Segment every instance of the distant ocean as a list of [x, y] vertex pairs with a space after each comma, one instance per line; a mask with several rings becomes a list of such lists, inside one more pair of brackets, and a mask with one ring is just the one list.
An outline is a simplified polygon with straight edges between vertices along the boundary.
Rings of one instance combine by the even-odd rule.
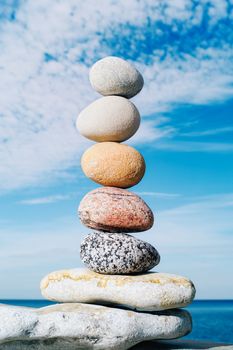
[[[193, 322], [193, 332], [184, 338], [188, 339], [227, 343], [233, 344], [233, 300], [196, 300], [186, 309], [192, 314]], [[42, 307], [54, 304], [48, 301], [40, 300], [0, 300], [0, 303], [2, 303], [20, 306], [35, 307]]]

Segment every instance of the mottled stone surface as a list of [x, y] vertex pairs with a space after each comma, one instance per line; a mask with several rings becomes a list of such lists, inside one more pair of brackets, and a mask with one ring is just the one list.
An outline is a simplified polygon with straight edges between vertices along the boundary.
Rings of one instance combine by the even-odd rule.
[[130, 146], [113, 142], [101, 142], [103, 143], [98, 143], [86, 150], [81, 159], [81, 166], [84, 173], [87, 177], [104, 186], [109, 186], [127, 188], [135, 185], [141, 181], [145, 171], [145, 162], [143, 157], [137, 150]]
[[60, 302], [77, 302], [103, 304], [120, 305], [133, 309], [144, 311], [156, 311], [180, 307], [184, 307], [191, 303], [195, 295], [195, 288], [191, 281], [184, 277], [163, 273], [148, 273], [136, 275], [109, 275], [99, 274], [86, 269], [78, 269], [64, 270], [53, 272], [46, 276], [41, 283], [41, 291], [43, 296], [47, 299]]
[[140, 123], [140, 116], [137, 109], [133, 103], [125, 98], [118, 96], [106, 96], [95, 101], [85, 108], [79, 115], [77, 119], [76, 126], [81, 135], [85, 136], [87, 138], [98, 142], [111, 141], [121, 142], [126, 140], [135, 134], [139, 127]]
[[111, 274], [121, 274], [140, 273], [145, 272], [151, 269], [159, 263], [160, 259], [159, 253], [157, 251], [152, 245], [127, 234], [121, 233], [114, 233], [96, 232], [88, 235], [81, 244], [80, 251], [81, 261], [90, 269], [98, 273]]
[[153, 225], [154, 219], [152, 211], [142, 199], [134, 193], [123, 189], [111, 187], [100, 187], [86, 194], [80, 203], [78, 210], [80, 220], [85, 225], [93, 229], [114, 232], [137, 232], [149, 230]]
[[118, 95], [130, 98], [134, 96], [141, 91], [144, 83], [142, 75], [139, 72], [133, 65], [126, 61], [118, 57], [108, 56], [96, 62], [91, 68], [89, 76], [92, 87], [98, 92], [103, 95]]
[[5, 350], [4, 343], [8, 346], [10, 341], [24, 340], [25, 350], [27, 345], [47, 346], [46, 349], [57, 349], [62, 346], [64, 350], [73, 349], [78, 349], [121, 350], [128, 349], [134, 345], [144, 340], [157, 339], [171, 339], [180, 337], [190, 332], [192, 327], [190, 315], [186, 311], [180, 310], [176, 310], [163, 313], [159, 315], [136, 313], [136, 312], [93, 305], [77, 304], [60, 304], [38, 309], [25, 308], [2, 305], [0, 307], [0, 348]]

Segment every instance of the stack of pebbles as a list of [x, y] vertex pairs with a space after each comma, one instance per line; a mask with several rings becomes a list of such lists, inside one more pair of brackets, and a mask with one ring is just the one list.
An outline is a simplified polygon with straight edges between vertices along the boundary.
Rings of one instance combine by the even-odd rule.
[[119, 275], [141, 273], [148, 271], [158, 264], [160, 260], [159, 254], [153, 246], [128, 234], [128, 233], [146, 231], [152, 227], [154, 220], [152, 211], [140, 197], [124, 189], [134, 186], [141, 181], [145, 171], [145, 164], [143, 156], [134, 148], [122, 143], [135, 134], [140, 125], [140, 114], [136, 107], [129, 99], [138, 93], [143, 88], [143, 79], [140, 73], [131, 65], [122, 59], [114, 57], [107, 57], [95, 63], [90, 72], [90, 80], [93, 88], [104, 96], [94, 102], [82, 111], [78, 117], [76, 125], [79, 132], [89, 139], [98, 142], [84, 153], [81, 162], [82, 169], [87, 177], [104, 186], [88, 193], [81, 202], [78, 211], [81, 222], [86, 226], [96, 231], [87, 236], [81, 246], [81, 258], [84, 264], [91, 270], [98, 273], [110, 275], [119, 274]]
[[[78, 209], [80, 220], [84, 225], [93, 230], [84, 240], [81, 245], [81, 259], [87, 268], [57, 271], [49, 274], [41, 282], [42, 295], [49, 300], [66, 303], [82, 303], [108, 305], [143, 311], [143, 317], [157, 317], [156, 332], [151, 336], [141, 335], [140, 340], [147, 339], [169, 339], [183, 336], [191, 330], [191, 319], [187, 311], [177, 310], [169, 310], [188, 305], [194, 299], [195, 289], [191, 281], [183, 277], [164, 273], [153, 273], [148, 271], [159, 264], [160, 256], [156, 249], [148, 243], [134, 237], [129, 233], [146, 231], [152, 227], [154, 220], [153, 213], [146, 203], [136, 194], [125, 189], [140, 183], [145, 171], [145, 164], [143, 156], [134, 148], [122, 143], [134, 135], [140, 126], [140, 116], [136, 107], [129, 99], [137, 94], [143, 88], [143, 79], [140, 73], [129, 63], [122, 59], [115, 57], [107, 57], [95, 63], [90, 71], [90, 79], [92, 87], [103, 96], [92, 103], [81, 112], [77, 120], [77, 128], [82, 135], [91, 140], [97, 142], [84, 153], [81, 160], [82, 169], [86, 176], [102, 186], [86, 194], [82, 200]], [[135, 334], [133, 339], [129, 328], [127, 335], [131, 340], [125, 342], [122, 347], [117, 343], [112, 347], [108, 344], [107, 349], [126, 349], [139, 342]], [[145, 328], [154, 327], [152, 318]], [[118, 333], [118, 340], [122, 337], [120, 328]]]

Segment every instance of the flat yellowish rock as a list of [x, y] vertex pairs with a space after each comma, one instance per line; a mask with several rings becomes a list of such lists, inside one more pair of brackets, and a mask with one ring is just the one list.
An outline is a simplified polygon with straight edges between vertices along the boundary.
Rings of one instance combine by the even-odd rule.
[[184, 307], [191, 303], [195, 295], [195, 288], [192, 282], [187, 278], [175, 275], [164, 273], [148, 273], [136, 275], [105, 275], [93, 272], [87, 269], [77, 268], [78, 269], [64, 270], [53, 272], [46, 276], [41, 282], [41, 291], [43, 296], [47, 299], [59, 302], [78, 302], [82, 303], [120, 305], [124, 306], [128, 308], [143, 311], [156, 311], [181, 307]]

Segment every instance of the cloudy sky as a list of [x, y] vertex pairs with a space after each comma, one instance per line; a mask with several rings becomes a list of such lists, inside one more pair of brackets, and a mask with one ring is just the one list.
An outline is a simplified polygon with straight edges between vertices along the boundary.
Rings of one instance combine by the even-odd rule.
[[79, 243], [88, 232], [78, 221], [76, 210], [82, 196], [97, 185], [84, 178], [79, 164], [81, 153], [91, 144], [76, 132], [74, 125], [79, 111], [100, 96], [92, 90], [88, 80], [88, 68], [97, 60], [108, 55], [120, 56], [134, 63], [144, 76], [145, 86], [141, 93], [132, 100], [141, 111], [142, 121], [140, 130], [129, 142], [144, 154], [147, 165], [146, 175], [139, 185], [131, 189], [140, 194], [155, 212], [156, 222], [151, 230], [136, 236], [152, 243], [161, 253], [161, 263], [156, 270], [186, 275], [193, 280], [197, 288], [197, 298], [233, 298], [232, 270], [233, 224], [233, 56], [233, 0], [116, 0], [65, 0], [1, 0], [0, 15], [0, 240], [1, 277], [0, 298], [40, 298], [39, 281], [46, 273], [58, 269], [81, 266], [79, 255]]

